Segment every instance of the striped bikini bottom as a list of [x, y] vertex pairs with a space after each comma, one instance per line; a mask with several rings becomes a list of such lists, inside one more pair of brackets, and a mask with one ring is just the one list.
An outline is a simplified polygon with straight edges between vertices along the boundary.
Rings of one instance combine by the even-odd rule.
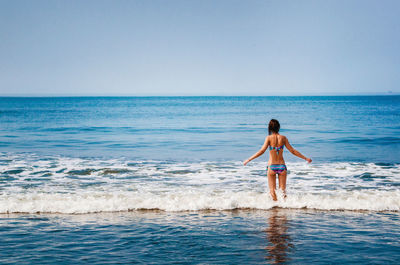
[[286, 165], [284, 164], [274, 164], [267, 166], [267, 170], [268, 172], [268, 167], [272, 170], [277, 174], [281, 174], [283, 171], [287, 170]]

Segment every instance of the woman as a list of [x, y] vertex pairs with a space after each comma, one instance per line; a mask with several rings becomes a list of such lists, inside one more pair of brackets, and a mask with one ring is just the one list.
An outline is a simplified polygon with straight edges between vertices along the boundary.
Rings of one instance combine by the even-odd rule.
[[271, 196], [274, 201], [277, 201], [277, 197], [275, 192], [276, 188], [276, 175], [278, 175], [279, 183], [279, 187], [283, 192], [285, 198], [286, 196], [286, 186], [287, 170], [283, 156], [283, 150], [284, 146], [293, 154], [311, 163], [312, 161], [311, 159], [306, 157], [292, 147], [289, 143], [288, 139], [284, 136], [279, 134], [280, 125], [278, 121], [272, 118], [269, 123], [268, 130], [269, 134], [266, 138], [264, 143], [261, 149], [248, 159], [244, 161], [244, 165], [245, 165], [252, 160], [262, 155], [267, 149], [269, 146], [270, 154], [267, 168], [268, 182]]

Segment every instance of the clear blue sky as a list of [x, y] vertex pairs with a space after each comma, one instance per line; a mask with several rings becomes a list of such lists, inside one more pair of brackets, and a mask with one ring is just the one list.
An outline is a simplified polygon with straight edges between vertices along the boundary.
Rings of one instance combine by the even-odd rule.
[[321, 1], [217, 1], [192, 0], [172, 1], [86, 1], [34, 1], [0, 0], [0, 95], [312, 95], [353, 94], [400, 94], [400, 1], [353, 1], [349, 0]]

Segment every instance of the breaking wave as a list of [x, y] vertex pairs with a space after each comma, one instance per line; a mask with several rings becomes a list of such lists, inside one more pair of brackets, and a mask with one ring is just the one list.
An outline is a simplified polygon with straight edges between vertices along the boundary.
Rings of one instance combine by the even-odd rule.
[[398, 164], [362, 163], [345, 162], [316, 164], [288, 163], [288, 179], [287, 198], [283, 199], [282, 194], [278, 191], [278, 201], [274, 202], [270, 199], [265, 172], [265, 162], [256, 162], [244, 167], [240, 161], [213, 162], [213, 161], [190, 163], [167, 161], [132, 161], [121, 159], [102, 160], [64, 157], [40, 157], [30, 154], [10, 154], [2, 153], [0, 157], [0, 213], [64, 213], [73, 214], [156, 209], [166, 211], [231, 210], [236, 209], [270, 209], [274, 207], [333, 210], [400, 211], [400, 168]]

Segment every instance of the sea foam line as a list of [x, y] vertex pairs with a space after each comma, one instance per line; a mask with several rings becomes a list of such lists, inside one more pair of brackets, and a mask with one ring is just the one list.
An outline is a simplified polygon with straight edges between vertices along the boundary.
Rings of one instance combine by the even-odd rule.
[[285, 200], [281, 195], [277, 202], [272, 201], [268, 193], [260, 192], [212, 192], [183, 191], [176, 193], [165, 193], [157, 194], [153, 193], [131, 192], [85, 192], [81, 194], [35, 193], [4, 195], [0, 196], [0, 213], [60, 213], [73, 214], [126, 211], [148, 209], [156, 209], [166, 211], [189, 211], [212, 210], [254, 209], [265, 210], [275, 207], [299, 209], [303, 208], [325, 210], [357, 210], [380, 211], [400, 211], [400, 192], [390, 191], [354, 191], [346, 192], [342, 191], [335, 194], [311, 193], [299, 193], [289, 194]]

